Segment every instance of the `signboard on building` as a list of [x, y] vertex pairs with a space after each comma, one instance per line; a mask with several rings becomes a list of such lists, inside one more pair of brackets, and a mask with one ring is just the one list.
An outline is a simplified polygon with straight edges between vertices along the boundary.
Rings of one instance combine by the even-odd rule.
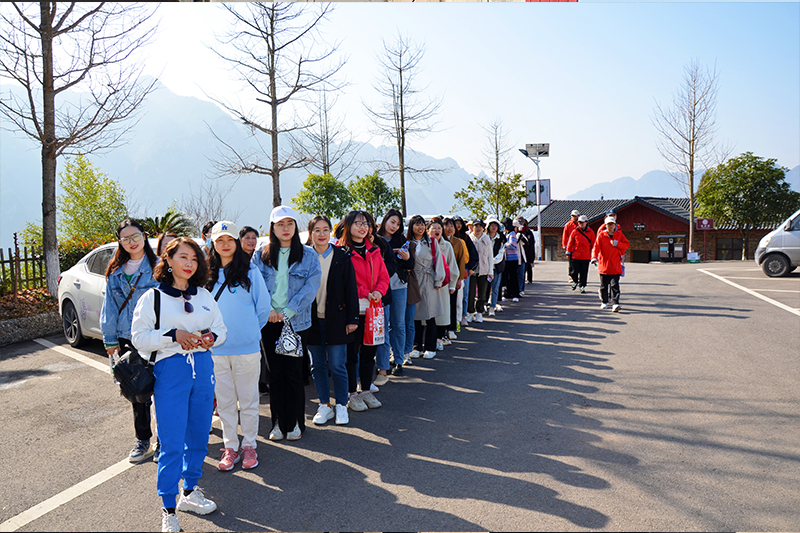
[[536, 180], [526, 180], [526, 193], [527, 201], [535, 205], [549, 205], [551, 201], [550, 186], [550, 179], [539, 180], [540, 186], [538, 200], [536, 193]]
[[714, 224], [715, 220], [711, 218], [696, 218], [696, 229], [701, 231], [706, 230], [714, 230]]
[[634, 222], [633, 225], [633, 229], [636, 231], [645, 231], [646, 229], [646, 224], [644, 223], [638, 223]]

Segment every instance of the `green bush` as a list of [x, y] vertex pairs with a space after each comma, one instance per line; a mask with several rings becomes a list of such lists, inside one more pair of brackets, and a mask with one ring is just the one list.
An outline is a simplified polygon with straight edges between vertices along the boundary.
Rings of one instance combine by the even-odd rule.
[[112, 234], [105, 236], [98, 236], [86, 238], [84, 237], [74, 237], [70, 239], [59, 242], [58, 246], [60, 267], [62, 272], [67, 270], [76, 264], [81, 258], [94, 249], [102, 245], [116, 240]]

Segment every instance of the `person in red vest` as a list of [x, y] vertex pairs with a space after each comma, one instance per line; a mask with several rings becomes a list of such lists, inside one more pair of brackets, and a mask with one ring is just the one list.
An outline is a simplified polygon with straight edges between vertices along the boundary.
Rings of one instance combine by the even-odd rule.
[[577, 221], [580, 214], [578, 210], [573, 210], [569, 221], [565, 224], [562, 235], [562, 247], [565, 251], [568, 261], [568, 266], [569, 282], [573, 284], [577, 283], [577, 276], [575, 275], [573, 263], [571, 259], [571, 255], [567, 248], [568, 241], [571, 234], [578, 226]]
[[622, 257], [631, 244], [621, 231], [616, 229], [616, 223], [613, 217], [607, 216], [604, 220], [606, 231], [599, 230], [591, 254], [591, 262], [597, 264], [601, 282], [600, 295], [602, 302], [601, 309], [607, 309], [610, 302], [613, 312], [620, 312], [619, 299], [620, 295], [619, 282], [622, 272]]
[[588, 227], [588, 218], [584, 215], [580, 215], [578, 219], [578, 227], [572, 233], [569, 238], [566, 250], [570, 255], [577, 278], [572, 285], [572, 291], [580, 286], [580, 292], [585, 294], [585, 289], [587, 282], [588, 272], [590, 261], [592, 257], [592, 248], [595, 241], [595, 234], [593, 230]]

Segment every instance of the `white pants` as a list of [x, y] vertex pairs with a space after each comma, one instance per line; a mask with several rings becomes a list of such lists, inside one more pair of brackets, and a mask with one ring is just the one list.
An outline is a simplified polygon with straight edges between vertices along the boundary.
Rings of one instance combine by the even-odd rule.
[[259, 425], [259, 406], [260, 402], [259, 383], [262, 356], [258, 353], [238, 355], [213, 356], [215, 380], [215, 394], [217, 401], [217, 408], [222, 426], [224, 447], [239, 451], [238, 421], [241, 425], [242, 447], [249, 446], [255, 448]]
[[[459, 323], [463, 318], [464, 315], [463, 310], [463, 295], [464, 287], [462, 281], [462, 286], [458, 289], [457, 293], [456, 302], [457, 307], [456, 312], [456, 319]], [[469, 279], [463, 280], [468, 283]]]

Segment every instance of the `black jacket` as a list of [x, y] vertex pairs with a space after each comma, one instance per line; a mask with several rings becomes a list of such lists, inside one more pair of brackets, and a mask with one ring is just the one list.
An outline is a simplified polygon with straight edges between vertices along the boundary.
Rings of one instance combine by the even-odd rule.
[[476, 248], [472, 240], [466, 232], [463, 232], [463, 237], [457, 233], [456, 236], [462, 239], [465, 243], [469, 254], [469, 258], [465, 266], [466, 270], [474, 271], [477, 269], [479, 260]]
[[[398, 260], [396, 255], [390, 247], [389, 243], [383, 237], [377, 236], [374, 239], [374, 244], [379, 247], [383, 259], [390, 279], [398, 270]], [[392, 297], [391, 290], [387, 290], [385, 295], [383, 296], [382, 301], [383, 305], [390, 305], [392, 302]]]
[[[406, 283], [408, 282], [409, 271], [413, 270], [415, 265], [415, 259], [412, 253], [407, 261], [399, 258], [395, 252], [393, 254], [396, 264], [396, 272], [400, 280]], [[392, 250], [401, 248], [408, 242], [405, 237], [398, 230], [388, 242], [388, 245]]]
[[[354, 340], [354, 334], [346, 335], [346, 325], [359, 323], [359, 306], [356, 277], [349, 251], [337, 246], [333, 246], [333, 255], [327, 281], [327, 294], [325, 310], [325, 333], [327, 345], [347, 344]], [[317, 313], [317, 304], [315, 298], [311, 309], [312, 325], [307, 331], [307, 345], [321, 345], [320, 323]]]

